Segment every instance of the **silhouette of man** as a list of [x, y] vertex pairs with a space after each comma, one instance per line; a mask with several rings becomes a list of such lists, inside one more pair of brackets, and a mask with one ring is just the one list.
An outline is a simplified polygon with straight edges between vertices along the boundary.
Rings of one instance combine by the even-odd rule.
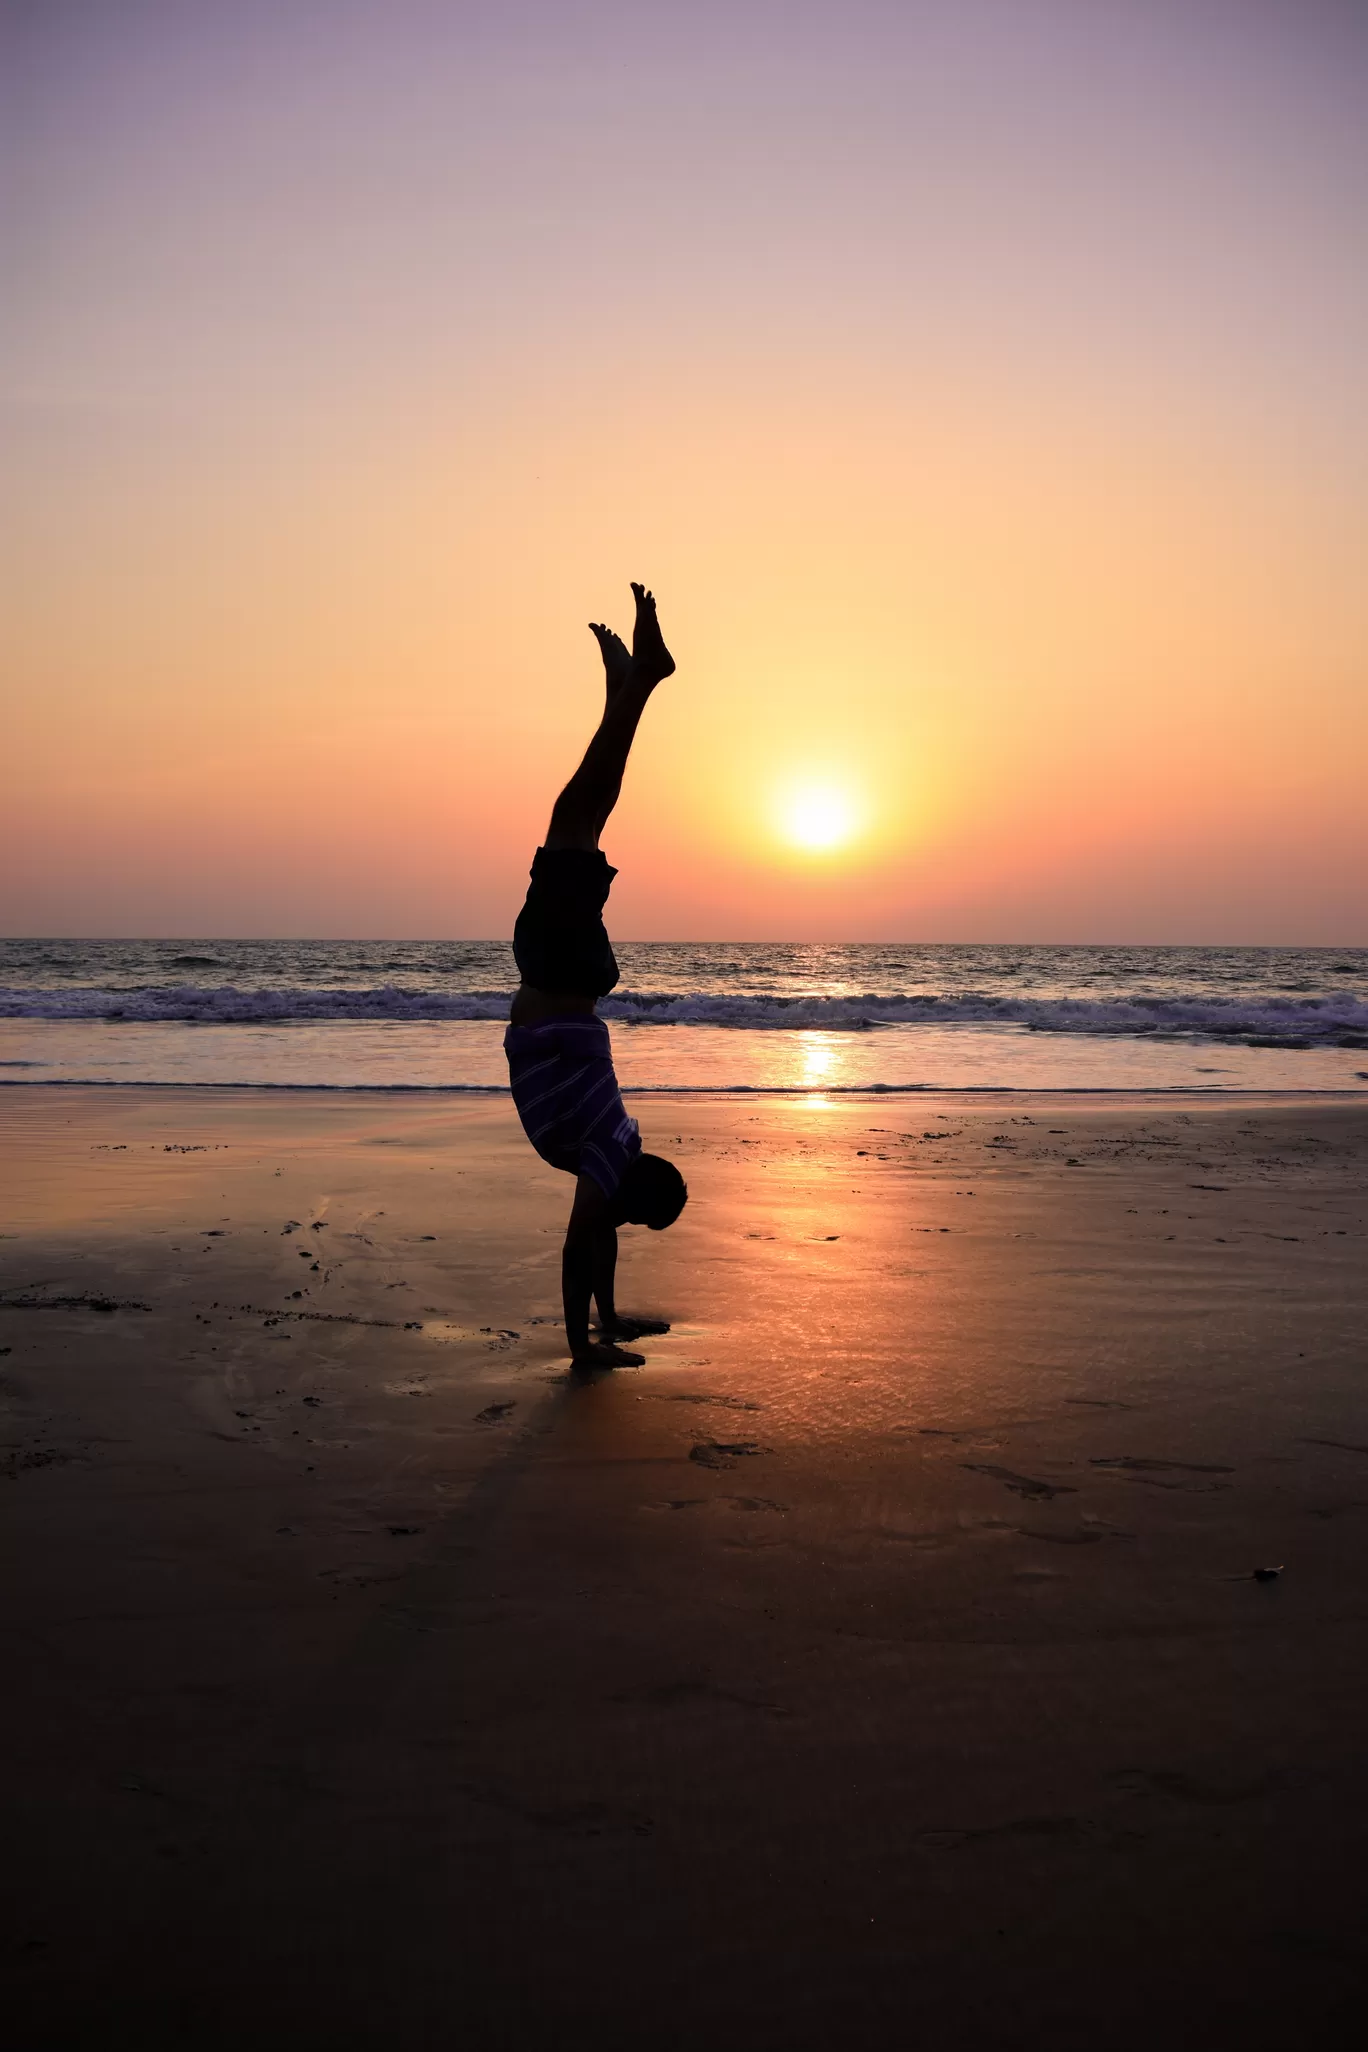
[[[542, 1159], [577, 1178], [561, 1263], [566, 1336], [577, 1367], [640, 1366], [644, 1357], [616, 1343], [669, 1329], [663, 1321], [622, 1317], [615, 1308], [614, 1289], [618, 1225], [634, 1222], [659, 1231], [677, 1219], [688, 1197], [683, 1177], [671, 1162], [643, 1151], [636, 1121], [627, 1115], [614, 1071], [607, 1027], [596, 1015], [596, 1001], [615, 987], [620, 975], [601, 915], [615, 874], [597, 844], [616, 802], [635, 733], [650, 692], [676, 668], [662, 638], [652, 594], [635, 582], [636, 618], [631, 652], [607, 625], [590, 623], [604, 657], [606, 689], [605, 711], [580, 765], [555, 802], [544, 844], [535, 853], [526, 901], [515, 925], [513, 947], [521, 982], [513, 1000], [505, 1043], [514, 1100], [527, 1136]], [[597, 1304], [601, 1338], [590, 1342], [590, 1298]]]

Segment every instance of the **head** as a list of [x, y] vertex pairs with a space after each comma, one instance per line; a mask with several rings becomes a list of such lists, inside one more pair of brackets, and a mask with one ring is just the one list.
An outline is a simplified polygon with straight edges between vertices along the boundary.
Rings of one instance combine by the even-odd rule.
[[631, 1163], [619, 1187], [617, 1208], [621, 1223], [640, 1223], [658, 1231], [670, 1226], [681, 1213], [687, 1200], [687, 1186], [678, 1168], [666, 1158], [643, 1152]]

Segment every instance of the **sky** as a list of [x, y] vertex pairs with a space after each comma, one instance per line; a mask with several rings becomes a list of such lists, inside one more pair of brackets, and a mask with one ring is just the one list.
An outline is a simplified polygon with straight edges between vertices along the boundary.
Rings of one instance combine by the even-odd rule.
[[1368, 583], [1362, 569], [1368, 495], [1368, 9], [1345, 0], [240, 0], [0, 0], [5, 803], [0, 809], [0, 929], [11, 934], [484, 938], [508, 935], [551, 803], [593, 728], [602, 694], [590, 618], [628, 626], [632, 577], [652, 585], [679, 669], [650, 704], [605, 847], [618, 869], [610, 925], [621, 938], [1368, 943]]

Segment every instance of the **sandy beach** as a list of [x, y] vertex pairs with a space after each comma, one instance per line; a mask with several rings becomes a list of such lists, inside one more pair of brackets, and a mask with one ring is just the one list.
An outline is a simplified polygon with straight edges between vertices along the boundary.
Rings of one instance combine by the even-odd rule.
[[559, 1328], [559, 1249], [569, 1184], [531, 1157], [507, 1101], [253, 1091], [17, 1088], [1, 1091], [0, 1391], [4, 1413], [7, 2008], [15, 2044], [517, 2045], [1111, 2047], [1341, 2043], [1362, 2005], [1368, 1643], [1368, 1105], [1237, 1098], [634, 1099], [645, 1132], [685, 1168], [693, 1199], [676, 1231], [625, 1234], [619, 1304], [674, 1321], [640, 1372], [569, 1378]]

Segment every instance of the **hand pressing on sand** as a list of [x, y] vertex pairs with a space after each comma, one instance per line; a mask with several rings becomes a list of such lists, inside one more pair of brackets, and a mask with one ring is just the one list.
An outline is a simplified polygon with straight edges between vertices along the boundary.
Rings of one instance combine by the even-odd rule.
[[[566, 1332], [574, 1365], [586, 1368], [638, 1367], [644, 1365], [644, 1357], [618, 1344], [669, 1331], [668, 1321], [618, 1314], [614, 1292], [618, 1248], [617, 1219], [633, 1217], [630, 1196], [621, 1191], [610, 1201], [590, 1174], [580, 1174], [562, 1256], [562, 1282]], [[598, 1311], [598, 1338], [591, 1341], [589, 1321], [591, 1301]]]
[[572, 1357], [572, 1367], [579, 1370], [602, 1369], [611, 1369], [619, 1367], [642, 1367], [645, 1363], [644, 1356], [605, 1341], [588, 1343], [575, 1351]]
[[602, 1339], [615, 1343], [662, 1335], [671, 1329], [668, 1321], [622, 1314], [617, 1314], [606, 1320], [601, 1320], [600, 1328]]
[[[644, 1366], [644, 1356], [615, 1344], [619, 1340], [667, 1329], [662, 1322], [620, 1318], [614, 1302], [614, 1282], [618, 1248], [615, 1209], [591, 1176], [580, 1174], [562, 1256], [562, 1282], [566, 1332], [574, 1366], [580, 1370]], [[591, 1301], [597, 1306], [600, 1338], [591, 1341], [589, 1323]]]

